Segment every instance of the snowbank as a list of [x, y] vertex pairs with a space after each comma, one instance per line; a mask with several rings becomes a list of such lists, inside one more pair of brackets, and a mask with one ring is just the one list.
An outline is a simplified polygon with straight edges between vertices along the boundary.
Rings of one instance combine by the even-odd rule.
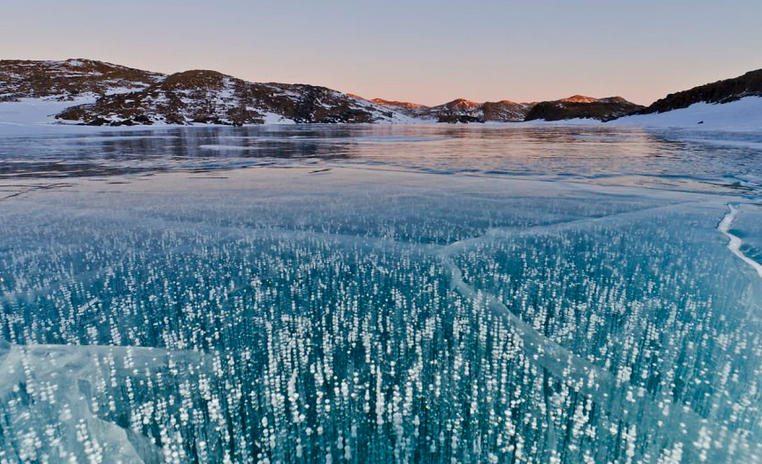
[[605, 124], [607, 126], [623, 126], [673, 128], [686, 128], [702, 130], [749, 131], [762, 131], [762, 97], [747, 97], [740, 100], [723, 104], [696, 103], [687, 108], [675, 110], [663, 113], [630, 116], [618, 119]]
[[55, 115], [67, 108], [75, 105], [91, 103], [95, 101], [95, 96], [85, 96], [74, 100], [62, 101], [51, 99], [38, 99], [32, 98], [22, 99], [17, 102], [0, 102], [0, 136], [34, 135], [38, 133], [45, 132], [81, 129], [83, 127], [63, 124], [55, 119]]

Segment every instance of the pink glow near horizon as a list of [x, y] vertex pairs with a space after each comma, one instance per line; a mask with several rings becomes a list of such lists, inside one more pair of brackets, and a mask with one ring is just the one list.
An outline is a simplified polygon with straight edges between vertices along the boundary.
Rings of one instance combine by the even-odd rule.
[[168, 73], [191, 69], [213, 69], [251, 81], [300, 82], [321, 85], [366, 97], [437, 105], [460, 97], [478, 102], [508, 100], [523, 102], [557, 99], [579, 94], [601, 97], [620, 95], [643, 105], [672, 92], [762, 67], [759, 45], [762, 41], [762, 2], [752, 0], [659, 2], [655, 0], [635, 2], [540, 0], [536, 2], [484, 0], [467, 4], [448, 0], [389, 1], [276, 2], [231, 1], [219, 6], [196, 0], [153, 2], [137, 0], [124, 7], [90, 0], [76, 2], [5, 0], [0, 21], [0, 58], [40, 59], [92, 58]]

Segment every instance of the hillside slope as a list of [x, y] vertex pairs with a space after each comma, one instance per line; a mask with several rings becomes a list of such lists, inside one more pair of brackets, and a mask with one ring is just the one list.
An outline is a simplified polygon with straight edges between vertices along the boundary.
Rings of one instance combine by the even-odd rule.
[[695, 103], [685, 108], [680, 108], [660, 113], [656, 112], [632, 115], [611, 121], [606, 125], [663, 128], [675, 128], [697, 130], [708, 130], [762, 132], [762, 97], [749, 96], [728, 103], [707, 103], [703, 102]]
[[677, 92], [655, 102], [640, 112], [644, 114], [665, 112], [688, 107], [697, 103], [728, 103], [752, 96], [762, 96], [762, 68], [735, 78], [723, 80], [695, 87], [685, 91]]
[[[96, 125], [135, 125], [208, 123], [230, 125], [273, 123], [355, 123], [403, 122], [410, 118], [389, 108], [323, 87], [299, 84], [252, 83], [213, 71], [199, 70], [180, 72], [168, 76], [98, 61], [73, 59], [62, 61], [30, 61], [8, 60], [0, 61], [0, 102], [21, 102], [38, 106], [47, 103], [58, 112], [54, 117], [62, 122]], [[49, 104], [53, 102], [72, 102], [61, 111], [61, 104]]]
[[82, 59], [70, 59], [62, 61], [0, 60], [0, 102], [11, 102], [26, 98], [43, 98], [68, 101], [88, 95], [96, 96], [142, 89], [162, 80], [164, 75], [104, 62]]
[[251, 83], [213, 71], [196, 70], [172, 74], [165, 79], [139, 91], [105, 96], [92, 104], [75, 106], [60, 113], [57, 119], [82, 122], [89, 125], [179, 124], [206, 123], [231, 125], [260, 124], [267, 122], [326, 123], [369, 123], [395, 120], [395, 113], [373, 104], [323, 87], [304, 85]]
[[540, 120], [555, 121], [574, 119], [593, 119], [603, 121], [611, 120], [641, 110], [642, 106], [630, 102], [621, 97], [596, 98], [579, 95], [560, 100], [540, 102], [533, 106], [526, 116], [526, 121]]
[[[588, 120], [584, 123], [616, 120], [618, 124], [689, 124], [694, 126], [720, 124], [725, 128], [733, 124], [748, 127], [756, 117], [758, 102], [762, 96], [762, 68], [732, 79], [727, 79], [671, 94], [647, 107], [632, 103], [620, 97], [596, 98], [577, 95], [565, 99], [535, 103], [518, 103], [507, 100], [481, 103], [459, 99], [435, 106], [380, 99], [369, 100], [323, 87], [303, 84], [253, 83], [211, 70], [193, 70], [167, 75], [89, 59], [71, 59], [58, 61], [0, 60], [0, 124], [7, 128], [28, 125], [40, 127], [53, 123], [110, 126], [166, 124], [177, 125], [204, 124], [240, 125], [290, 123], [460, 123]], [[635, 116], [670, 114], [676, 111], [680, 114], [655, 119]], [[742, 102], [730, 108], [723, 105]]]
[[375, 98], [372, 102], [403, 113], [411, 117], [431, 122], [453, 123], [490, 122], [518, 122], [523, 121], [533, 104], [517, 103], [507, 100], [492, 102], [479, 103], [463, 99], [457, 99], [438, 106], [427, 106], [408, 102], [392, 101]]

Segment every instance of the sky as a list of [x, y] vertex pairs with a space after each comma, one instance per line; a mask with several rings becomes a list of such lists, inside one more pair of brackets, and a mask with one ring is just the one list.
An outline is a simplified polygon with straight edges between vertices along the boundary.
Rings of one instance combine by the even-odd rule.
[[645, 105], [669, 93], [762, 68], [762, 0], [416, 0], [264, 1], [134, 0], [122, 2], [103, 0], [2, 0], [0, 19], [0, 59], [43, 59], [92, 58], [165, 73], [194, 69], [212, 69], [254, 82], [314, 83], [365, 97], [410, 101], [434, 106], [460, 97], [480, 102], [506, 99], [525, 102], [556, 99], [578, 94], [600, 97], [618, 95]]

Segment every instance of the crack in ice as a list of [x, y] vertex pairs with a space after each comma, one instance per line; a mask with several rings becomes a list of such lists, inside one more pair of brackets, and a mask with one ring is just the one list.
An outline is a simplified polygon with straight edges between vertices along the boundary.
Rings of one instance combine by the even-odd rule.
[[[703, 435], [728, 438], [731, 445], [723, 449], [713, 447], [709, 452], [714, 463], [735, 456], [741, 462], [762, 463], [762, 444], [748, 442], [744, 436], [733, 432], [723, 425], [712, 426], [710, 421], [702, 417], [687, 406], [670, 408], [669, 414], [664, 413], [664, 407], [646, 398], [639, 387], [626, 383], [618, 382], [611, 373], [580, 357], [542, 334], [514, 313], [497, 297], [477, 289], [466, 282], [460, 269], [451, 257], [472, 245], [496, 236], [488, 230], [484, 235], [456, 242], [441, 248], [438, 255], [450, 274], [451, 287], [466, 299], [483, 301], [490, 310], [504, 319], [521, 341], [521, 345], [527, 358], [576, 391], [589, 397], [613, 417], [628, 423], [643, 416], [659, 417], [664, 424], [663, 429], [679, 431], [683, 442], [687, 445], [693, 445]], [[534, 228], [534, 233], [557, 231], [580, 225], [604, 221], [607, 217], [590, 218]], [[628, 217], [635, 213], [685, 205], [681, 204], [646, 209], [612, 216], [619, 217]], [[516, 236], [526, 235], [526, 231], [518, 230]], [[511, 235], [502, 230], [504, 236]], [[727, 224], [732, 224], [732, 218]]]
[[743, 245], [743, 240], [739, 237], [731, 233], [730, 231], [740, 211], [740, 205], [736, 206], [732, 204], [728, 204], [729, 211], [718, 225], [718, 230], [726, 236], [729, 240], [727, 247], [733, 254], [752, 267], [756, 271], [760, 278], [762, 278], [762, 264], [761, 264], [745, 255], [741, 250], [741, 246]]
[[[708, 451], [711, 463], [727, 457], [738, 462], [762, 462], [762, 444], [751, 443], [743, 435], [730, 431], [726, 426], [713, 423], [699, 415], [688, 406], [671, 403], [668, 416], [662, 406], [642, 394], [640, 387], [616, 380], [612, 373], [582, 358], [544, 335], [511, 311], [498, 297], [482, 291], [467, 283], [453, 257], [475, 245], [505, 238], [557, 233], [600, 223], [609, 224], [613, 221], [638, 219], [644, 214], [656, 211], [665, 211], [691, 204], [704, 204], [699, 202], [687, 202], [642, 209], [599, 217], [587, 218], [521, 229], [492, 228], [486, 231], [483, 235], [454, 242], [443, 246], [407, 243], [378, 237], [361, 237], [342, 234], [276, 229], [250, 229], [246, 227], [217, 225], [208, 228], [233, 239], [267, 238], [272, 239], [332, 239], [335, 245], [389, 249], [418, 249], [422, 252], [429, 252], [440, 259], [449, 275], [450, 287], [466, 299], [480, 301], [502, 319], [518, 338], [523, 352], [529, 361], [541, 367], [550, 375], [591, 399], [614, 418], [630, 424], [645, 416], [658, 418], [665, 423], [660, 429], [675, 431], [685, 445], [691, 445], [704, 435], [726, 439], [729, 445], [721, 449], [713, 447]], [[57, 352], [62, 363], [75, 370], [74, 377], [88, 377], [85, 373], [88, 364], [74, 356], [73, 348], [41, 345], [26, 348], [5, 344], [0, 339], [0, 367], [7, 367], [9, 363], [20, 363], [21, 356]], [[101, 424], [102, 432], [131, 447], [125, 450], [132, 457], [137, 455], [144, 459], [158, 452], [142, 442], [142, 437], [123, 435], [130, 430], [120, 430], [117, 425]], [[727, 247], [762, 276], [762, 265], [745, 256], [740, 250], [742, 239], [729, 232], [739, 212], [740, 206], [727, 205], [730, 209], [717, 228], [731, 240]], [[163, 360], [171, 354], [162, 350], [130, 348], [142, 353], [147, 366]], [[557, 438], [552, 416], [548, 413], [549, 441], [554, 442]], [[49, 365], [50, 373], [42, 369], [35, 374], [42, 376], [59, 370], [60, 365]], [[121, 349], [117, 347], [90, 347], [90, 357], [101, 350]], [[92, 420], [102, 420], [83, 407], [80, 413]], [[154, 221], [177, 225], [177, 221], [156, 218]], [[0, 393], [9, 394], [2, 389], [12, 384], [7, 382], [0, 386]]]

